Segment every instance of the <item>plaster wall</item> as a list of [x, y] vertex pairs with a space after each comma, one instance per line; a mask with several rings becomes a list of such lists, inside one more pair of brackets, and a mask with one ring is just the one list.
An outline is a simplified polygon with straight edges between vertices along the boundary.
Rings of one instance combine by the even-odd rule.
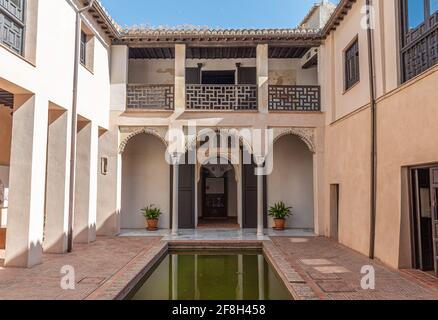
[[[142, 84], [173, 84], [175, 75], [174, 60], [168, 59], [154, 59], [150, 60], [134, 59], [129, 59], [129, 83]], [[317, 68], [301, 69], [301, 59], [269, 59], [269, 83], [272, 85], [318, 85]], [[256, 59], [234, 59], [210, 60], [188, 59], [186, 62], [188, 68], [196, 68], [199, 62], [203, 64], [202, 71], [221, 70], [237, 70], [236, 64], [240, 63], [242, 67], [256, 67]]]
[[[395, 268], [407, 268], [412, 267], [411, 261], [410, 216], [407, 170], [409, 166], [438, 163], [438, 156], [435, 136], [437, 115], [435, 105], [438, 98], [434, 89], [438, 76], [438, 68], [435, 67], [407, 83], [400, 85], [398, 42], [398, 5], [396, 0], [374, 1], [375, 27], [373, 31], [377, 105], [378, 169], [377, 177], [376, 258]], [[320, 62], [320, 77], [322, 84], [322, 95], [323, 105], [327, 106], [327, 114], [325, 170], [325, 198], [330, 200], [330, 184], [340, 184], [339, 233], [340, 242], [364, 254], [369, 254], [370, 214], [371, 148], [371, 122], [369, 104], [369, 90], [367, 44], [366, 30], [360, 28], [361, 10], [365, 0], [356, 3], [336, 31], [332, 32], [321, 47]], [[343, 91], [343, 55], [342, 51], [356, 35], [359, 40], [361, 81], [347, 92]], [[326, 202], [324, 213], [324, 221], [330, 221], [330, 203]], [[325, 223], [324, 229], [329, 230], [329, 224]]]
[[409, 247], [400, 245], [409, 235], [409, 231], [402, 228], [409, 216], [409, 210], [405, 210], [408, 205], [402, 195], [403, 185], [408, 183], [402, 174], [405, 167], [419, 165], [438, 163], [438, 143], [435, 137], [438, 129], [438, 111], [435, 104], [438, 99], [438, 93], [436, 89], [436, 84], [438, 80], [438, 67], [435, 68], [423, 76], [407, 84], [378, 103], [378, 129], [379, 134], [378, 147], [379, 160], [378, 165], [378, 194], [377, 213], [376, 254], [379, 259], [388, 264], [395, 267], [410, 267], [409, 261], [403, 260]]
[[170, 168], [168, 164], [165, 160], [165, 146], [159, 139], [151, 135], [141, 134], [131, 139], [122, 157], [122, 198], [121, 221], [121, 228], [126, 229], [130, 229], [145, 228], [146, 222], [140, 211], [144, 207], [152, 204], [161, 209], [164, 215], [160, 217], [159, 227], [167, 229], [170, 227], [170, 202], [169, 198], [170, 186]]
[[[370, 137], [370, 113], [368, 109], [343, 121], [333, 124], [326, 129], [326, 156], [325, 161], [326, 165], [325, 176], [326, 174], [325, 198], [330, 200], [330, 185], [338, 184], [340, 189], [339, 206], [339, 242], [364, 254], [368, 255], [369, 245], [370, 207], [370, 174], [371, 170], [370, 157], [371, 142]], [[326, 200], [325, 209], [326, 221], [330, 222], [330, 203]]]
[[[329, 104], [327, 121], [329, 123], [341, 118], [350, 113], [369, 103], [368, 51], [367, 48], [367, 37], [366, 30], [362, 28], [360, 22], [362, 18], [361, 8], [365, 4], [365, 0], [359, 0], [353, 7], [353, 8], [338, 27], [336, 31], [330, 34], [321, 49], [320, 58], [321, 64], [320, 69], [323, 69], [320, 82], [327, 85], [322, 85], [322, 91], [323, 101]], [[345, 90], [344, 65], [344, 59], [345, 51], [352, 43], [357, 38], [359, 43], [360, 77], [360, 81], [349, 90]]]
[[[313, 155], [299, 137], [290, 135], [279, 139], [274, 146], [274, 165], [272, 174], [267, 177], [268, 203], [268, 207], [282, 200], [288, 206], [293, 207], [293, 216], [287, 220], [287, 227], [294, 228], [314, 229], [314, 191], [313, 168]], [[268, 219], [271, 227], [273, 224], [272, 219]]]
[[[69, 1], [30, 0], [27, 10], [30, 21], [35, 21], [34, 25], [30, 25], [26, 30], [27, 35], [26, 40], [24, 58], [13, 53], [4, 47], [0, 45], [0, 88], [4, 89], [16, 94], [25, 93], [37, 94], [66, 110], [70, 110], [72, 101], [75, 22], [75, 12]], [[79, 72], [79, 97], [78, 111], [80, 115], [95, 122], [102, 127], [108, 127], [109, 116], [108, 112], [109, 108], [109, 40], [87, 14], [84, 20], [84, 24], [95, 33], [94, 54], [94, 66], [91, 72], [81, 65]], [[34, 53], [28, 53], [34, 49]], [[33, 38], [29, 35], [33, 33]]]

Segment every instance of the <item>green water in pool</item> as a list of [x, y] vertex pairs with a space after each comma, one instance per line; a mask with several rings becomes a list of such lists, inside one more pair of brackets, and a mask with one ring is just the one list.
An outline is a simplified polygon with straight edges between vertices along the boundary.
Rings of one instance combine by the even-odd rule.
[[150, 275], [139, 284], [130, 296], [130, 300], [290, 300], [291, 296], [284, 284], [262, 254], [229, 254], [201, 253], [197, 254], [189, 253], [176, 253], [167, 255]]

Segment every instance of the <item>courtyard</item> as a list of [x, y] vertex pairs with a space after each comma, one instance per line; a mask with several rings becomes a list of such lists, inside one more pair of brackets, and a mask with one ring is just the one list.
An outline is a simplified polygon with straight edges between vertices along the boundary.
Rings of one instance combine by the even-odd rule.
[[[410, 270], [393, 270], [381, 264], [328, 239], [308, 236], [304, 231], [300, 236], [267, 236], [259, 240], [250, 237], [250, 231], [236, 242], [228, 236], [234, 231], [224, 231], [226, 236], [219, 240], [218, 231], [201, 231], [202, 236], [196, 240], [195, 232], [188, 231], [179, 238], [164, 240], [166, 236], [147, 236], [139, 234], [132, 236], [133, 230], [121, 237], [102, 237], [90, 245], [76, 245], [74, 253], [63, 255], [44, 254], [43, 263], [31, 269], [0, 268], [0, 299], [11, 300], [15, 299], [72, 300], [118, 299], [127, 285], [140, 276], [147, 266], [156, 262], [156, 258], [168, 243], [182, 243], [186, 245], [210, 246], [214, 244], [217, 248], [252, 246], [262, 241], [268, 249], [276, 269], [283, 281], [289, 281], [297, 295], [295, 299], [312, 300], [438, 300], [438, 282], [433, 276]], [[376, 276], [376, 285], [374, 290], [362, 290], [361, 285], [361, 268], [367, 265], [374, 267]], [[63, 266], [73, 266], [75, 273], [75, 290], [64, 290], [61, 286], [62, 277], [61, 270]], [[0, 260], [5, 252], [0, 250]]]

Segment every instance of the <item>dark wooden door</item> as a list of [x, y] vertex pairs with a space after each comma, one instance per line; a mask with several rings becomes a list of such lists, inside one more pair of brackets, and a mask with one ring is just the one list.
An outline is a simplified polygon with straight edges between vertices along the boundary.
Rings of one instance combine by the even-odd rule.
[[195, 165], [187, 164], [180, 164], [179, 167], [179, 206], [178, 210], [179, 228], [184, 229], [195, 229]]
[[199, 68], [186, 68], [186, 84], [201, 84], [201, 69]]
[[414, 210], [413, 215], [413, 232], [415, 243], [414, 249], [415, 251], [415, 263], [417, 268], [423, 271], [430, 271], [434, 269], [433, 239], [432, 220], [432, 208], [431, 189], [430, 168], [421, 168], [419, 169], [415, 169], [412, 174], [413, 188], [412, 187], [413, 193], [412, 197]]
[[257, 68], [253, 67], [239, 67], [238, 70], [238, 84], [245, 85], [256, 85], [257, 83]]
[[438, 276], [438, 168], [431, 168], [431, 192], [432, 214], [432, 224], [433, 244], [433, 248], [434, 266], [436, 275]]
[[[243, 228], [257, 228], [257, 204], [258, 200], [257, 179], [255, 172], [256, 167], [254, 163], [249, 165], [247, 164], [243, 165], [242, 176], [242, 186], [243, 190], [242, 195], [243, 209], [242, 211], [243, 215], [242, 220]], [[267, 188], [266, 177], [264, 177], [264, 226], [267, 227]]]

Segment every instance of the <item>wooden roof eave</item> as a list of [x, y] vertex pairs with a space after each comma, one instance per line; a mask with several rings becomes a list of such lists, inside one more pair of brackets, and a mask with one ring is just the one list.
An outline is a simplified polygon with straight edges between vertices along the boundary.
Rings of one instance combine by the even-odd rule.
[[114, 40], [114, 44], [123, 44], [132, 47], [141, 47], [145, 46], [152, 47], [172, 47], [176, 44], [185, 44], [189, 46], [202, 47], [252, 47], [261, 44], [268, 44], [272, 46], [285, 46], [308, 47], [317, 47], [321, 45], [322, 39], [320, 36], [315, 34], [315, 35], [303, 37], [294, 37], [290, 36], [286, 37], [219, 37], [174, 37], [149, 37], [137, 36], [133, 37], [129, 36], [125, 36]]
[[333, 31], [337, 29], [341, 22], [351, 9], [356, 0], [341, 0], [331, 17], [323, 29], [322, 28], [321, 35], [322, 39], [326, 39], [327, 36]]

